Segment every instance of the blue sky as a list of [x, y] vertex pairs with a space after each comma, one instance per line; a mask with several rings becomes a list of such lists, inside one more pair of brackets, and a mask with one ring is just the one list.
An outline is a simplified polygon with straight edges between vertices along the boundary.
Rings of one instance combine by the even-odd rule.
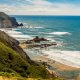
[[80, 0], [0, 0], [0, 11], [13, 15], [13, 14], [16, 15], [80, 15]]

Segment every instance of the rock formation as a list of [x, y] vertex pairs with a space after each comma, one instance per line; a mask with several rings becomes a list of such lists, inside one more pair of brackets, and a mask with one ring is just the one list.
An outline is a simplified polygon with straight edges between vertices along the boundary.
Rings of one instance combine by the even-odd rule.
[[13, 76], [13, 75], [25, 77], [27, 78], [29, 76], [31, 78], [50, 78], [51, 74], [45, 69], [47, 68], [43, 68], [45, 67], [39, 65], [35, 62], [30, 59], [27, 54], [27, 53], [24, 52], [23, 49], [18, 46], [19, 44], [19, 42], [11, 37], [7, 35], [7, 34], [2, 31], [0, 31], [0, 76], [3, 75], [8, 75], [9, 74]]
[[5, 32], [1, 31], [0, 32], [0, 42], [4, 42], [5, 45], [8, 46], [17, 52], [18, 52], [21, 57], [27, 61], [31, 63], [33, 63], [28, 56], [23, 50], [23, 49], [18, 46], [19, 44], [19, 42], [13, 38], [7, 35]]
[[6, 14], [2, 12], [0, 12], [0, 28], [12, 28], [20, 26], [23, 26], [22, 22], [21, 24], [18, 24], [18, 23], [15, 18], [16, 17], [11, 17]]

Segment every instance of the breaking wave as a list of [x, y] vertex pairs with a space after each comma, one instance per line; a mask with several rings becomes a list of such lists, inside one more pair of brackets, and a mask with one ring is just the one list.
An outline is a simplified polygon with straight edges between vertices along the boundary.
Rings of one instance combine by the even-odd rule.
[[66, 32], [52, 32], [48, 34], [60, 35], [70, 35], [72, 33]]

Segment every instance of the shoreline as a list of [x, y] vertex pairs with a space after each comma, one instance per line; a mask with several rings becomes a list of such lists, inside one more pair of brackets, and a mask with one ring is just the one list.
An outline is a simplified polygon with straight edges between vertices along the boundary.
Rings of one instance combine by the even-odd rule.
[[[68, 70], [72, 69], [74, 70], [75, 69], [80, 69], [80, 68], [69, 66], [61, 63], [57, 61], [54, 62], [56, 62], [54, 66], [57, 66], [58, 68], [58, 65], [60, 69], [63, 70], [70, 69]], [[27, 40], [17, 40], [21, 43], [19, 45], [22, 49], [26, 49], [30, 46], [22, 42], [25, 42]], [[48, 60], [48, 58], [45, 56], [43, 56], [44, 57], [47, 62]], [[5, 33], [5, 29], [1, 29], [4, 31]], [[11, 29], [10, 27], [9, 31], [10, 31], [12, 30]], [[55, 61], [51, 59], [50, 59], [51, 61]], [[65, 67], [63, 69], [60, 67]], [[39, 58], [41, 59], [42, 57], [40, 58], [41, 57], [37, 57]], [[52, 64], [49, 65], [53, 66]], [[13, 30], [12, 31], [16, 31], [15, 32], [17, 31]], [[7, 32], [6, 33], [9, 35]], [[8, 31], [8, 29], [6, 30]], [[19, 32], [18, 31], [18, 33], [19, 33]], [[36, 60], [36, 59], [35, 58], [35, 60]], [[43, 60], [44, 62], [44, 59]]]
[[78, 68], [66, 65], [56, 61], [48, 58], [45, 56], [35, 56], [37, 55], [33, 56], [30, 57], [31, 54], [28, 53], [27, 55], [34, 61], [40, 65], [41, 65], [45, 66], [48, 71], [52, 74], [53, 74], [57, 77], [59, 77], [63, 78], [63, 76], [66, 80], [66, 78], [72, 80], [76, 80], [77, 77], [80, 76], [80, 68]]
[[[68, 64], [62, 64], [62, 63], [52, 59], [48, 58], [47, 59], [47, 55], [42, 55], [40, 56], [40, 55], [32, 58], [32, 60], [36, 61], [47, 62], [50, 66], [55, 67], [59, 68], [58, 69], [63, 71], [64, 70], [80, 70], [80, 68], [67, 65]], [[29, 45], [25, 44], [26, 43], [22, 44], [22, 42], [19, 46], [24, 49], [28, 49]], [[30, 55], [29, 56], [30, 58]]]
[[70, 66], [66, 65], [54, 60], [50, 59], [45, 56], [38, 56], [32, 60], [35, 60], [33, 61], [42, 62], [48, 62], [46, 63], [53, 67], [57, 68], [57, 69], [62, 71], [67, 70], [80, 70], [80, 68]]
[[[48, 64], [46, 66], [48, 67], [46, 68], [51, 74], [53, 72], [58, 75], [58, 72], [57, 71], [63, 72], [64, 71], [68, 71], [66, 72], [71, 71], [79, 71], [80, 70], [80, 68], [69, 66], [61, 63], [55, 60], [54, 60], [47, 58], [47, 56], [46, 55], [40, 56], [36, 56], [34, 55], [32, 60], [33, 60], [38, 63], [43, 63], [44, 62]], [[24, 49], [28, 49], [28, 45], [24, 43], [23, 45], [23, 42], [27, 41], [25, 40], [20, 40], [22, 41], [18, 40], [20, 42], [19, 46], [24, 50]], [[25, 52], [28, 54], [29, 58], [31, 54], [29, 56], [29, 53]], [[34, 56], [35, 56], [35, 57], [34, 58]], [[68, 75], [69, 77], [69, 74]], [[66, 74], [66, 76], [67, 76], [67, 75]], [[77, 76], [78, 76], [78, 75], [77, 74]], [[80, 73], [80, 72], [79, 72], [79, 73]]]

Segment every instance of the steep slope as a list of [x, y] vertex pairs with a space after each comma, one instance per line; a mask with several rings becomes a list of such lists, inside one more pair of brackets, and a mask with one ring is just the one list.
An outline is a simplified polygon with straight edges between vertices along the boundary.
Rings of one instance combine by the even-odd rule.
[[[34, 62], [30, 60], [30, 59], [20, 47], [18, 47], [18, 42], [14, 39], [10, 37], [6, 34], [4, 32], [0, 31], [0, 75], [12, 74], [15, 75], [24, 77], [28, 77], [32, 78], [30, 77], [35, 78], [50, 78], [51, 76], [47, 70], [42, 66], [37, 66], [39, 65], [34, 64]], [[12, 44], [16, 45], [14, 47], [16, 48], [13, 48]], [[30, 63], [33, 62], [33, 64]], [[25, 56], [27, 57], [24, 57]]]
[[32, 64], [32, 62], [25, 52], [24, 53], [23, 49], [18, 46], [19, 42], [13, 38], [7, 35], [5, 32], [1, 31], [0, 32], [0, 42], [4, 43], [5, 45], [11, 48], [17, 52], [18, 52], [18, 53], [21, 57], [27, 61], [31, 62]]
[[19, 25], [15, 18], [13, 17], [11, 17], [6, 14], [2, 12], [0, 12], [0, 28], [8, 28], [17, 27]]
[[[9, 76], [7, 77], [12, 76], [14, 77], [15, 76], [19, 78], [20, 77], [20, 79], [15, 79], [16, 80], [26, 80], [28, 79], [31, 78], [31, 80], [34, 80], [36, 78], [36, 80], [38, 80], [37, 78], [40, 78], [41, 80], [45, 79], [46, 80], [60, 80], [60, 79], [53, 77], [52, 79], [52, 75], [47, 71], [45, 67], [41, 65], [41, 66], [37, 64], [37, 63], [33, 61], [28, 57], [27, 52], [26, 54], [20, 46], [19, 47], [19, 42], [13, 38], [7, 35], [5, 32], [1, 31], [0, 32], [0, 76]], [[19, 25], [16, 21], [17, 20], [13, 17], [14, 18], [10, 17], [4, 13], [2, 12], [0, 12], [0, 28], [12, 28], [13, 26], [15, 27]], [[24, 77], [27, 78], [27, 79], [26, 79], [24, 79]], [[21, 78], [23, 77], [23, 79], [22, 79]], [[3, 80], [5, 80], [4, 78]], [[10, 80], [12, 80], [11, 78]]]

